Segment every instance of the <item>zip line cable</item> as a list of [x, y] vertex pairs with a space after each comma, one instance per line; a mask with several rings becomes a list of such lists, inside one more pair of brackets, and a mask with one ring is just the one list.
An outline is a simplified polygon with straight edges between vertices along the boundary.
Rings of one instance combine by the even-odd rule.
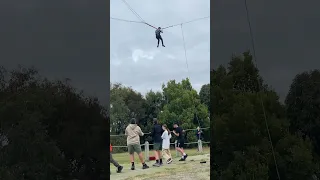
[[141, 20], [141, 22], [153, 28], [157, 29], [157, 28], [151, 25], [144, 20], [131, 6], [124, 0], [122, 0], [127, 6], [131, 11], [132, 13], [136, 15], [137, 18]]
[[[133, 14], [139, 19], [141, 20], [141, 23], [143, 23], [153, 28], [157, 29], [156, 27], [151, 25], [144, 20], [130, 5], [125, 1], [127, 0], [122, 0]], [[199, 18], [185, 22], [184, 22], [177, 24], [171, 25], [164, 28], [161, 29], [165, 29], [176, 26], [183, 24], [185, 24], [197, 21], [208, 18], [210, 18], [210, 16], [206, 16], [206, 17]], [[133, 22], [135, 21], [121, 20], [124, 21], [129, 22]], [[115, 19], [114, 17], [113, 19]]]
[[[265, 123], [269, 139], [274, 161], [277, 174], [278, 178], [278, 180], [281, 180], [278, 168], [277, 161], [275, 155], [274, 149], [271, 136], [269, 129], [269, 127], [267, 119], [265, 107], [262, 97], [261, 93], [258, 93], [260, 101], [263, 111]], [[244, 0], [246, 12], [247, 20], [249, 28], [250, 38], [251, 36], [251, 41], [253, 52], [253, 56], [255, 61], [255, 65], [258, 70], [258, 67], [256, 55], [255, 46], [252, 30], [250, 19], [249, 12], [247, 4], [247, 0]], [[260, 83], [259, 79], [257, 79], [259, 87], [259, 91], [261, 92], [262, 90], [262, 86]]]
[[136, 15], [137, 18], [141, 20], [141, 21], [145, 23], [145, 21], [140, 17], [142, 16], [138, 16], [140, 15], [134, 11], [132, 7], [131, 9], [131, 6], [124, 0], [122, 0], [127, 6], [131, 11], [132, 13]]
[[[210, 16], [205, 16], [207, 17], [198, 18], [190, 21], [184, 22], [177, 24], [168, 26], [164, 28], [161, 29], [165, 29], [181, 25], [182, 24], [186, 24], [197, 21], [205, 19], [210, 18]], [[136, 23], [140, 23], [145, 24], [153, 28], [157, 29], [157, 28], [153, 26], [146, 22], [142, 21], [138, 21], [128, 20], [117, 18], [110, 17], [110, 19], [121, 21], [128, 22]]]
[[163, 28], [161, 29], [166, 29], [171, 27], [178, 26], [182, 24], [185, 24], [197, 21], [205, 19], [210, 18], [210, 16], [206, 16], [206, 17], [199, 18], [184, 22], [177, 24], [171, 25]]
[[136, 23], [142, 23], [140, 24], [144, 23], [139, 21], [128, 20], [117, 18], [110, 17], [110, 19], [116, 20], [119, 21], [127, 22]]
[[[189, 80], [190, 79], [189, 68], [187, 54], [185, 39], [183, 29], [183, 24], [180, 24], [181, 28], [181, 32], [183, 41], [183, 45], [185, 54], [185, 61], [186, 59], [185, 63], [186, 61], [187, 72], [189, 76]], [[198, 124], [198, 125], [201, 129], [201, 125], [200, 123], [197, 115], [197, 111], [194, 99], [192, 96], [192, 102], [195, 109], [195, 114], [194, 114], [196, 117]], [[192, 88], [191, 91], [192, 93]]]
[[185, 55], [186, 64], [188, 73], [189, 73], [188, 63], [187, 54], [186, 47], [185, 43], [186, 45], [185, 40], [183, 29], [182, 24], [180, 24], [181, 26], [181, 31], [183, 39], [183, 44]]

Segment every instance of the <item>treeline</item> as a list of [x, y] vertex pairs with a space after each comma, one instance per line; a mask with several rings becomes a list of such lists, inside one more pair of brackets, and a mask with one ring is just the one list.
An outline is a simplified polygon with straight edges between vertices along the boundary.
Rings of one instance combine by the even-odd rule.
[[[143, 132], [147, 133], [151, 131], [153, 124], [153, 118], [157, 118], [161, 124], [167, 124], [171, 130], [174, 122], [179, 122], [184, 129], [194, 129], [198, 126], [203, 127], [210, 127], [210, 119], [209, 115], [210, 105], [209, 101], [210, 99], [210, 84], [203, 85], [199, 94], [193, 89], [189, 79], [185, 79], [179, 82], [172, 80], [162, 86], [162, 91], [155, 92], [151, 90], [143, 96], [141, 93], [134, 91], [131, 87], [127, 87], [119, 83], [111, 84], [110, 97], [110, 122], [111, 134], [116, 135], [123, 135], [126, 127], [129, 123], [130, 118], [136, 118]], [[116, 146], [126, 146], [126, 140], [125, 136], [111, 136], [111, 143]], [[188, 142], [192, 142], [196, 141], [195, 131], [187, 131], [185, 137]], [[152, 137], [147, 135], [141, 138], [141, 143], [148, 142], [152, 143]], [[210, 141], [210, 129], [204, 132], [203, 140]], [[119, 152], [125, 150], [125, 148], [119, 149], [114, 148], [114, 150]]]
[[19, 68], [11, 72], [7, 72], [3, 67], [0, 71], [0, 134], [1, 138], [0, 161], [0, 179], [7, 180], [21, 180], [25, 179], [40, 180], [79, 179], [83, 180], [102, 179], [108, 179], [109, 174], [109, 170], [106, 165], [109, 157], [109, 146], [108, 141], [109, 131], [108, 124], [109, 122], [106, 109], [101, 106], [97, 98], [85, 96], [72, 87], [68, 81], [51, 81], [41, 77], [35, 69], [29, 69]]
[[[162, 123], [166, 123], [170, 126], [175, 121], [180, 121], [184, 128], [196, 128], [199, 123], [203, 126], [208, 127], [210, 122], [208, 109], [209, 85], [204, 86], [199, 95], [192, 87], [188, 79], [178, 83], [171, 81], [164, 86], [162, 92], [150, 92], [144, 97], [130, 88], [117, 84], [111, 85], [111, 112], [107, 112], [107, 107], [102, 107], [97, 97], [88, 96], [71, 86], [70, 80], [49, 80], [41, 76], [35, 68], [18, 68], [9, 72], [4, 68], [0, 68], [0, 179], [9, 180], [20, 180], [24, 179], [41, 180], [77, 179], [82, 180], [109, 179], [108, 158], [110, 129], [112, 134], [121, 134], [131, 117], [137, 118], [144, 132], [150, 132], [152, 118], [157, 117]], [[197, 120], [194, 119], [194, 114], [198, 114]], [[194, 132], [189, 137], [195, 138]], [[204, 138], [209, 141], [209, 135]]]
[[[213, 179], [228, 180], [273, 180], [278, 179], [278, 174], [282, 180], [316, 179], [319, 173], [320, 121], [320, 71], [316, 70], [305, 72], [298, 74], [294, 77], [285, 101], [285, 103], [281, 103], [277, 94], [263, 80], [258, 71], [253, 64], [250, 52], [245, 52], [240, 56], [233, 56], [227, 67], [220, 66], [211, 72], [211, 103], [213, 108], [212, 112], [213, 132], [213, 157], [214, 163], [211, 168]], [[265, 121], [265, 117], [269, 127], [270, 136], [272, 140], [273, 150], [272, 150], [268, 132]], [[264, 104], [265, 116], [261, 103], [261, 98]], [[260, 88], [259, 83], [264, 85]]]

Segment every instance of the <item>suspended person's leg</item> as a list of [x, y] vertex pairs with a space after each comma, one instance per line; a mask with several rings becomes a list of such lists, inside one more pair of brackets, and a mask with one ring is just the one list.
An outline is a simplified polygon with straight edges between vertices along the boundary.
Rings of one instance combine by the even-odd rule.
[[[162, 37], [160, 35], [160, 39], [163, 47], [165, 47], [165, 45], [164, 45]], [[159, 43], [158, 42], [158, 44], [159, 44]]]
[[150, 167], [145, 163], [142, 152], [140, 144], [135, 144], [134, 147], [134, 151], [138, 154], [140, 161], [142, 164], [142, 169], [146, 169]]
[[119, 165], [119, 163], [115, 160], [114, 160], [112, 155], [110, 152], [110, 161], [117, 169], [117, 173], [120, 173], [122, 171], [123, 167]]
[[159, 43], [160, 39], [159, 37], [156, 37], [158, 41], [157, 46], [158, 47], [159, 47]]

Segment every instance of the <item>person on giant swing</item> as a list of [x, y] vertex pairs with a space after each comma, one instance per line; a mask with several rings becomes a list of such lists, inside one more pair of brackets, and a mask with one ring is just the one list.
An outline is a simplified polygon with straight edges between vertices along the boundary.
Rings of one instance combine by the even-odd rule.
[[161, 27], [158, 27], [158, 30], [157, 28], [155, 32], [156, 38], [158, 41], [157, 47], [159, 47], [159, 42], [161, 39], [162, 46], [165, 47], [164, 42], [163, 44], [163, 40], [161, 36], [161, 32], [162, 34], [163, 32], [161, 29]]

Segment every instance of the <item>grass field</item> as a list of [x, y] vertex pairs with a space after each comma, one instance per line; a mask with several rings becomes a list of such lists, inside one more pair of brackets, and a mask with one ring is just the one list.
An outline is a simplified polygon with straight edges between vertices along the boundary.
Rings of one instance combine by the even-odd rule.
[[[185, 150], [188, 155], [187, 160], [183, 162], [179, 162], [180, 157], [176, 157], [176, 154], [174, 149], [171, 150], [172, 155], [174, 158], [173, 164], [166, 164], [160, 167], [152, 167], [152, 165], [155, 161], [146, 162], [151, 168], [144, 170], [141, 169], [141, 165], [137, 156], [135, 156], [136, 167], [135, 171], [130, 170], [131, 164], [130, 166], [129, 155], [126, 153], [121, 153], [113, 154], [114, 159], [118, 161], [120, 165], [124, 166], [123, 173], [116, 173], [116, 168], [110, 163], [111, 177], [110, 175], [111, 180], [145, 180], [156, 179], [163, 180], [168, 178], [173, 180], [177, 179], [190, 179], [205, 180], [210, 179], [210, 148], [204, 148], [202, 153], [197, 152], [197, 149], [187, 149]], [[207, 162], [201, 165], [200, 161], [205, 161]], [[153, 156], [153, 151], [150, 151], [150, 156]]]

